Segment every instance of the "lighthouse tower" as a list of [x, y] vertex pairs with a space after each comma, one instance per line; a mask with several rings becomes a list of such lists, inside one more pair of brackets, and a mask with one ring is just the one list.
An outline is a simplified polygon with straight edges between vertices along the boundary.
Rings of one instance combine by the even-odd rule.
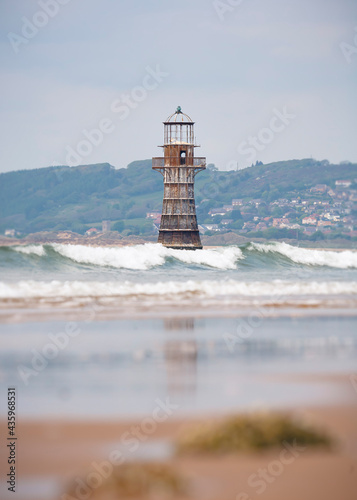
[[174, 114], [169, 116], [164, 123], [164, 143], [163, 148], [165, 157], [153, 157], [152, 162], [152, 168], [160, 172], [164, 178], [164, 194], [158, 242], [169, 248], [184, 249], [202, 249], [196, 216], [194, 193], [194, 181], [196, 173], [206, 168], [206, 158], [194, 156], [194, 148], [199, 146], [194, 145], [194, 123], [190, 117], [182, 112], [179, 106]]

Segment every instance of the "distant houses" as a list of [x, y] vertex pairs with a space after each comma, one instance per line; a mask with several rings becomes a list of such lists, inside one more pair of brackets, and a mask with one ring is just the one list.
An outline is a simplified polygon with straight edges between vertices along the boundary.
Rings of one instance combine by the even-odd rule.
[[157, 211], [153, 211], [151, 212], [147, 212], [146, 214], [146, 218], [153, 219], [157, 219], [160, 215], [161, 217], [161, 213]]
[[155, 230], [158, 230], [160, 225], [161, 219], [161, 213], [157, 211], [152, 211], [154, 212], [147, 212], [146, 214], [146, 218], [148, 219], [152, 219], [152, 222], [153, 220]]
[[351, 186], [352, 182], [351, 180], [336, 180], [335, 182], [335, 186], [337, 187], [348, 188]]
[[[212, 208], [208, 211], [208, 216], [218, 223], [214, 224], [205, 223], [201, 226], [204, 230], [225, 232], [230, 230], [234, 230], [244, 233], [265, 231], [270, 228], [292, 230], [302, 230], [307, 237], [318, 231], [327, 234], [337, 230], [353, 236], [357, 223], [356, 216], [349, 215], [353, 207], [356, 212], [357, 192], [350, 187], [354, 181], [348, 180], [340, 180], [335, 183], [335, 191], [326, 184], [317, 184], [306, 190], [303, 195], [289, 198], [279, 198], [269, 202], [263, 200], [259, 198], [253, 199], [232, 199], [232, 203]], [[235, 218], [228, 218], [230, 213], [238, 209], [242, 216], [242, 222], [241, 229], [237, 229]], [[280, 217], [273, 216], [276, 211], [283, 212]]]
[[209, 211], [209, 215], [213, 217], [217, 215], [225, 216], [226, 212], [224, 208], [219, 208], [217, 209], [212, 209]]
[[107, 233], [110, 232], [111, 228], [111, 221], [107, 220], [103, 220], [105, 221], [102, 221], [102, 231], [103, 233]]
[[93, 227], [87, 230], [85, 233], [86, 236], [94, 236], [103, 233], [109, 233], [111, 230], [111, 226], [112, 222], [108, 220], [103, 220], [101, 226], [101, 232], [100, 229]]
[[205, 226], [206, 230], [213, 231], [220, 231], [219, 225], [217, 224], [204, 224], [204, 228]]
[[324, 184], [318, 184], [316, 185], [310, 189], [310, 192], [313, 193], [324, 193], [328, 191], [330, 187]]
[[258, 223], [257, 223], [256, 227], [256, 231], [262, 231], [268, 229], [268, 227], [266, 223], [264, 222], [260, 222]]
[[317, 223], [317, 218], [315, 217], [310, 216], [302, 219], [302, 224], [309, 225], [316, 225]]
[[92, 228], [88, 229], [85, 233], [86, 236], [92, 236], [100, 233], [100, 231], [96, 228]]
[[233, 223], [233, 219], [223, 219], [221, 222], [222, 225], [226, 226], [227, 225], [231, 225], [229, 224]]
[[273, 227], [283, 228], [288, 226], [290, 221], [286, 218], [274, 218], [273, 221]]
[[16, 230], [14, 229], [6, 229], [4, 233], [5, 236], [10, 237], [15, 237], [16, 235]]

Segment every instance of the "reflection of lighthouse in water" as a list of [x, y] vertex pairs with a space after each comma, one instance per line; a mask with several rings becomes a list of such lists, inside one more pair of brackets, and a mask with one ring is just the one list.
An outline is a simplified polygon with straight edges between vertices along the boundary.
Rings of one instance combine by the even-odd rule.
[[[197, 342], [193, 339], [187, 339], [187, 332], [191, 332], [193, 337], [194, 329], [194, 318], [171, 318], [164, 320], [164, 329], [170, 334], [175, 332], [175, 338], [166, 342], [164, 348], [164, 352], [166, 364], [168, 393], [171, 395], [176, 395], [180, 394], [185, 395], [195, 393], [196, 388], [197, 366]], [[180, 333], [186, 338], [179, 340]]]

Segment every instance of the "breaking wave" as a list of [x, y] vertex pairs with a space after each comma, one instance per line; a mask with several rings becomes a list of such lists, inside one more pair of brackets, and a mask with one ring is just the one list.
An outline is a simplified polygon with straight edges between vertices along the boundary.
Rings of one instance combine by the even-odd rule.
[[[120, 269], [143, 270], [147, 270], [154, 267], [164, 265], [168, 259], [174, 259], [180, 262], [191, 265], [201, 265], [223, 270], [235, 269], [237, 260], [242, 259], [244, 255], [239, 247], [230, 247], [211, 249], [205, 249], [197, 251], [187, 250], [180, 250], [167, 248], [159, 244], [150, 244], [116, 247], [91, 247], [91, 246], [54, 243], [47, 246], [61, 256], [81, 264], [88, 264], [96, 266], [109, 267]], [[27, 246], [18, 246], [13, 248], [18, 252], [43, 256], [47, 255], [46, 248], [42, 245], [31, 245]]]
[[56, 243], [45, 245], [37, 244], [9, 247], [0, 247], [1, 252], [14, 252], [30, 258], [39, 257], [51, 265], [56, 260], [60, 261], [66, 259], [68, 263], [74, 266], [77, 264], [98, 267], [144, 271], [170, 264], [183, 264], [226, 271], [239, 269], [239, 262], [244, 265], [248, 265], [253, 270], [271, 266], [274, 261], [278, 262], [284, 259], [292, 265], [296, 264], [319, 267], [323, 266], [340, 269], [357, 269], [357, 252], [350, 250], [335, 251], [331, 250], [312, 249], [296, 247], [283, 242], [273, 242], [271, 243], [250, 243], [241, 247], [233, 246], [212, 248], [194, 251], [171, 249], [156, 243], [151, 243], [129, 246], [97, 247], [82, 245]]
[[45, 249], [43, 245], [27, 245], [25, 246], [17, 246], [13, 247], [15, 251], [28, 255], [35, 255], [41, 257], [46, 255], [46, 253]]
[[353, 268], [357, 268], [357, 252], [346, 250], [340, 251], [324, 250], [310, 249], [297, 247], [281, 242], [264, 244], [258, 243], [250, 243], [247, 249], [256, 250], [263, 253], [272, 253], [279, 254], [288, 258], [295, 263], [313, 266], [325, 266], [343, 269]]

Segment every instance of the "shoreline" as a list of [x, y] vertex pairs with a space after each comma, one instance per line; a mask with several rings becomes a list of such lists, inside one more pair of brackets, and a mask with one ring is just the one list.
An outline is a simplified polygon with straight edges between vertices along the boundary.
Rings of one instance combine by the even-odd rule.
[[318, 317], [329, 318], [355, 318], [357, 314], [357, 303], [355, 298], [348, 303], [343, 296], [338, 303], [324, 304], [320, 306], [315, 304], [307, 305], [278, 304], [270, 303], [265, 305], [253, 303], [238, 307], [230, 304], [213, 304], [206, 300], [204, 305], [197, 307], [187, 303], [180, 303], [180, 307], [173, 307], [169, 305], [158, 305], [154, 307], [152, 303], [138, 308], [131, 305], [126, 305], [121, 301], [111, 307], [103, 307], [94, 300], [89, 305], [70, 308], [41, 308], [37, 301], [33, 301], [40, 307], [27, 309], [21, 308], [8, 308], [9, 301], [2, 307], [0, 301], [0, 324], [9, 324], [63, 321], [93, 322], [97, 321], [142, 320], [177, 318], [215, 319], [242, 318], [258, 315], [267, 320], [285, 318], [314, 318]]

